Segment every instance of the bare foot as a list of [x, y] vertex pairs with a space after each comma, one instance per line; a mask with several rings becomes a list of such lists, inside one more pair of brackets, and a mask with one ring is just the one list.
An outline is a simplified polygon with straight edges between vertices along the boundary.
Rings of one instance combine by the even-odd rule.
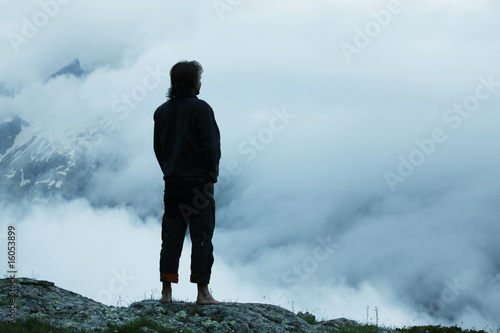
[[220, 302], [216, 300], [210, 295], [207, 297], [198, 297], [196, 303], [200, 305], [211, 305], [220, 304]]
[[172, 292], [171, 283], [167, 282], [163, 282], [162, 295], [161, 299], [160, 300], [161, 303], [172, 303]]
[[159, 300], [161, 303], [172, 303], [172, 300], [170, 296], [170, 298], [165, 296], [161, 296], [163, 297]]
[[205, 305], [220, 304], [220, 302], [214, 299], [212, 295], [210, 293], [208, 289], [208, 285], [198, 285], [198, 294], [197, 298], [196, 303], [200, 305]]

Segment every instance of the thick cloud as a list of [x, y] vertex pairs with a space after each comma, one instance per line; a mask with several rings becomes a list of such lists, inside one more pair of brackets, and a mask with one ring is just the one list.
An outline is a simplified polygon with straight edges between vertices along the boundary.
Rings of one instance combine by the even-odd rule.
[[[170, 66], [182, 59], [198, 59], [205, 68], [201, 98], [212, 104], [222, 133], [223, 156], [217, 194], [216, 262], [211, 286], [219, 299], [276, 303], [297, 310], [309, 310], [321, 318], [344, 316], [359, 320], [374, 319], [376, 306], [380, 321], [387, 324], [439, 323], [481, 327], [498, 323], [500, 287], [500, 247], [495, 239], [499, 232], [498, 137], [500, 74], [497, 57], [500, 46], [493, 35], [498, 29], [498, 6], [490, 1], [473, 2], [349, 1], [290, 2], [262, 1], [249, 2], [203, 1], [131, 3], [89, 1], [83, 3], [48, 0], [29, 6], [9, 4], [1, 17], [2, 33], [22, 35], [25, 19], [41, 27], [16, 50], [7, 37], [2, 40], [1, 49], [6, 60], [0, 64], [3, 90], [15, 92], [0, 97], [1, 116], [14, 114], [31, 123], [30, 134], [40, 131], [51, 138], [65, 138], [68, 131], [93, 133], [87, 156], [89, 165], [98, 165], [83, 199], [52, 201], [45, 205], [29, 203], [5, 206], [1, 225], [15, 224], [19, 232], [19, 275], [35, 275], [110, 304], [140, 298], [158, 288], [159, 222], [162, 212], [162, 179], [152, 151], [152, 112], [165, 100]], [[194, 288], [188, 284], [189, 250], [187, 246], [180, 266], [184, 279], [175, 291], [178, 299], [193, 299]], [[77, 58], [89, 73], [85, 77], [60, 76], [47, 82], [47, 77]], [[43, 13], [49, 14], [41, 4], [58, 4], [58, 12], [43, 25]]]

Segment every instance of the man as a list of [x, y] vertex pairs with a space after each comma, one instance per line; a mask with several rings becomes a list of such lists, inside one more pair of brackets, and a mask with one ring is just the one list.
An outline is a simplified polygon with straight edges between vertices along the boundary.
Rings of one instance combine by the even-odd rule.
[[158, 107], [154, 114], [154, 153], [163, 172], [165, 184], [164, 201], [165, 210], [162, 222], [162, 245], [160, 255], [160, 280], [162, 284], [162, 297], [160, 301], [164, 303], [172, 303], [172, 290], [171, 283], [178, 283], [178, 267], [186, 231], [188, 225], [192, 244], [190, 281], [197, 284], [198, 291], [196, 303], [201, 304], [219, 304], [212, 296], [208, 288], [214, 258], [212, 240], [215, 224], [215, 202], [213, 197], [214, 185], [217, 181], [221, 154], [220, 147], [220, 133], [211, 107], [205, 102], [197, 98], [201, 87], [202, 66], [196, 61], [183, 61], [174, 65], [170, 72], [171, 86], [168, 92], [168, 101]]

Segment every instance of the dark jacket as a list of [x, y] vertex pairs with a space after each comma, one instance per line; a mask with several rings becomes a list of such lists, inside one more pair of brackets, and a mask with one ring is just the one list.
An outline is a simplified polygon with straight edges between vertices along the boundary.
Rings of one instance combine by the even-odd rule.
[[217, 182], [219, 170], [219, 162], [221, 157], [220, 142], [220, 134], [212, 108], [204, 101], [193, 95], [182, 99], [175, 98], [168, 101], [158, 107], [154, 114], [154, 151], [163, 173], [165, 180], [183, 178], [202, 178], [209, 182]]

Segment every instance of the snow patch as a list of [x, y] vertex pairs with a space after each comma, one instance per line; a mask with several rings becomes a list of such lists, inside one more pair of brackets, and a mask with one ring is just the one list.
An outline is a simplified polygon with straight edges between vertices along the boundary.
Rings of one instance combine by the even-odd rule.
[[14, 169], [10, 169], [8, 173], [6, 173], [3, 177], [8, 179], [12, 179], [15, 175], [18, 172]]
[[15, 118], [11, 115], [7, 116], [6, 116], [0, 120], [0, 124], [7, 123], [9, 123], [13, 121], [14, 119]]
[[31, 183], [31, 180], [25, 180], [24, 177], [24, 170], [22, 169], [20, 169], [21, 173], [21, 179], [20, 186], [22, 187], [26, 185]]

